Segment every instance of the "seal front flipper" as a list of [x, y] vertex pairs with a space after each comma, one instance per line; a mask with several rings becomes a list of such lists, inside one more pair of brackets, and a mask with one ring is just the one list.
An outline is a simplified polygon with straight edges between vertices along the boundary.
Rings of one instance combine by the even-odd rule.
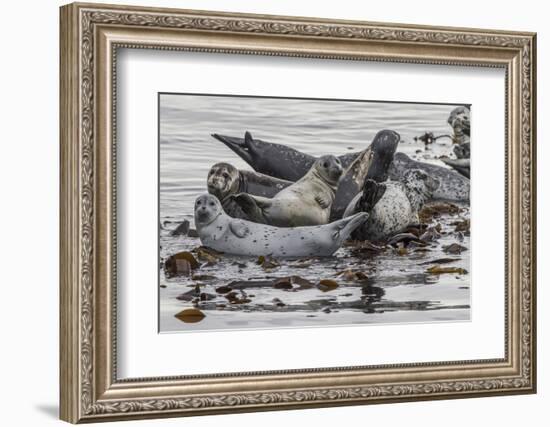
[[248, 226], [247, 226], [245, 222], [236, 220], [232, 220], [229, 224], [229, 228], [230, 230], [236, 237], [243, 238], [250, 234], [250, 230]]
[[318, 194], [315, 196], [315, 200], [319, 205], [322, 209], [328, 209], [331, 205], [332, 201], [320, 194]]
[[337, 241], [340, 246], [344, 240], [348, 239], [352, 232], [368, 220], [369, 214], [364, 212], [360, 212], [356, 214], [346, 218], [342, 219], [329, 224], [334, 227], [333, 237], [335, 241]]
[[267, 222], [264, 213], [264, 209], [269, 208], [272, 204], [272, 199], [265, 198], [256, 196], [252, 196], [246, 193], [239, 193], [239, 194], [231, 196], [231, 199], [236, 202], [250, 219], [255, 222], [265, 223]]
[[386, 185], [382, 183], [378, 183], [371, 179], [366, 179], [363, 186], [363, 191], [361, 196], [357, 203], [356, 210], [364, 212], [370, 212], [372, 209], [385, 193], [386, 189]]

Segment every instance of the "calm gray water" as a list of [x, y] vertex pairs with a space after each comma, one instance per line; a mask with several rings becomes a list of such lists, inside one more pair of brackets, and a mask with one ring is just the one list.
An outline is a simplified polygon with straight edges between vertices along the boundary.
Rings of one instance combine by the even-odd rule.
[[[412, 251], [405, 256], [390, 251], [376, 256], [352, 256], [348, 248], [342, 248], [331, 258], [313, 261], [308, 268], [299, 268], [291, 261], [268, 273], [256, 264], [256, 258], [226, 257], [214, 265], [202, 267], [198, 274], [214, 276], [213, 280], [199, 281], [183, 276], [168, 279], [161, 268], [159, 273], [160, 297], [160, 332], [224, 329], [296, 327], [375, 323], [456, 321], [470, 320], [470, 276], [449, 274], [437, 276], [426, 274], [431, 261], [443, 258], [457, 258], [454, 262], [444, 265], [470, 269], [470, 250], [458, 255], [445, 254], [441, 247], [457, 242], [452, 222], [470, 217], [469, 206], [462, 206], [462, 213], [444, 216], [440, 222], [446, 234], [426, 251]], [[382, 129], [392, 129], [400, 133], [402, 140], [398, 149], [419, 160], [440, 163], [436, 157], [452, 152], [450, 140], [442, 138], [425, 151], [423, 143], [414, 141], [414, 137], [430, 131], [437, 135], [452, 132], [446, 120], [454, 105], [441, 105], [229, 97], [162, 94], [160, 100], [160, 261], [175, 253], [200, 246], [199, 239], [184, 236], [171, 237], [169, 232], [186, 218], [194, 229], [193, 210], [195, 197], [206, 191], [206, 175], [215, 162], [225, 161], [243, 169], [251, 169], [248, 165], [221, 143], [211, 137], [212, 132], [239, 137], [247, 130], [259, 139], [284, 144], [313, 155], [338, 154], [366, 148], [375, 134]], [[245, 289], [245, 295], [252, 301], [248, 304], [230, 306], [224, 296], [215, 292], [216, 287], [238, 280], [262, 279], [298, 275], [315, 283], [322, 279], [336, 279], [340, 286], [333, 291], [323, 292], [316, 288], [297, 291], [289, 291], [267, 287]], [[192, 307], [192, 303], [178, 300], [177, 296], [194, 288], [198, 282], [201, 286], [201, 291], [215, 295], [215, 299], [198, 305], [206, 316], [200, 323], [184, 323], [173, 316], [181, 310]], [[364, 271], [369, 277], [368, 286], [343, 279], [337, 273], [350, 268]], [[469, 248], [469, 237], [465, 237], [459, 244]], [[365, 298], [372, 302], [368, 310], [363, 309]]]

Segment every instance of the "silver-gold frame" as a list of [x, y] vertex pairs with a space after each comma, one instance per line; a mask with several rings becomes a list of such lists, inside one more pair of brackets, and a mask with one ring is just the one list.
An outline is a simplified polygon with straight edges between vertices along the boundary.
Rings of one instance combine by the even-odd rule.
[[[92, 4], [73, 4], [61, 7], [60, 66], [61, 210], [60, 227], [60, 418], [73, 423], [135, 418], [145, 418], [345, 405], [527, 393], [536, 391], [536, 212], [535, 125], [536, 37], [534, 33], [360, 22]], [[260, 372], [119, 380], [116, 367], [116, 62], [118, 48], [155, 49], [350, 60], [499, 67], [506, 71], [506, 130], [506, 169], [505, 256], [505, 355], [504, 359]]]

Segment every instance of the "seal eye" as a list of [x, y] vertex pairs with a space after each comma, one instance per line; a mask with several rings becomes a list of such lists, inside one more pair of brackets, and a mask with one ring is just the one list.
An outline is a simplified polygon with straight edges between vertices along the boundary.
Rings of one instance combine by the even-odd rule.
[[323, 164], [323, 166], [325, 169], [329, 167], [329, 163], [325, 161]]
[[226, 172], [224, 172], [222, 176], [223, 176], [224, 179], [229, 179], [229, 174]]
[[197, 207], [198, 206], [201, 205], [201, 201], [200, 200], [196, 202]]
[[214, 205], [215, 207], [215, 203], [212, 201], [208, 204], [213, 207]]

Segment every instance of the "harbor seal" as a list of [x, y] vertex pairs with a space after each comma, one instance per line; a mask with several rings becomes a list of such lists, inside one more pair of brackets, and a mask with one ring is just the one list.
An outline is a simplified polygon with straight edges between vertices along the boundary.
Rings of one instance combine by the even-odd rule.
[[365, 213], [360, 213], [326, 225], [289, 228], [281, 228], [229, 217], [223, 210], [220, 202], [214, 195], [204, 194], [196, 198], [194, 211], [195, 217], [195, 224], [202, 244], [217, 251], [233, 255], [256, 256], [294, 257], [309, 256], [329, 256], [338, 250], [354, 229], [361, 225], [369, 215]]
[[349, 164], [340, 180], [336, 193], [336, 197], [332, 207], [330, 220], [341, 218], [350, 201], [360, 192], [366, 179], [370, 179], [380, 182], [387, 180], [389, 167], [392, 161], [401, 137], [397, 132], [387, 130], [378, 132], [368, 148], [364, 150]]
[[459, 202], [468, 202], [470, 199], [470, 180], [453, 170], [446, 167], [424, 162], [415, 161], [404, 153], [399, 152], [394, 155], [392, 163], [389, 168], [388, 174], [390, 179], [396, 181], [404, 181], [405, 174], [412, 169], [417, 169], [421, 170], [435, 180], [439, 181], [439, 186], [433, 191], [431, 199], [436, 200]]
[[453, 143], [459, 145], [471, 142], [470, 141], [470, 109], [465, 106], [460, 106], [453, 109], [450, 114], [448, 119], [448, 123], [453, 130]]
[[331, 208], [334, 201], [337, 187], [343, 172], [339, 159], [331, 155], [324, 155], [317, 160], [306, 175], [295, 183], [279, 192], [271, 199], [263, 197], [253, 196], [246, 193], [241, 193], [231, 197], [241, 208], [252, 221], [282, 227], [292, 227], [325, 224], [329, 222]]
[[271, 198], [285, 188], [293, 184], [293, 182], [282, 180], [258, 173], [252, 171], [240, 170], [228, 163], [221, 162], [213, 165], [208, 173], [207, 182], [207, 188], [209, 193], [217, 197], [220, 201], [225, 212], [230, 216], [236, 218], [248, 219], [248, 216], [244, 213], [240, 207], [230, 196], [242, 193], [248, 193], [257, 196]]
[[352, 238], [358, 240], [383, 241], [403, 231], [409, 225], [419, 222], [418, 213], [426, 201], [430, 199], [433, 192], [439, 187], [439, 182], [423, 171], [418, 169], [411, 169], [405, 173], [402, 182], [390, 181], [383, 183], [376, 183], [371, 180], [366, 180], [364, 190], [354, 198], [344, 213], [345, 218], [366, 210], [369, 215], [368, 219], [352, 233]]
[[[317, 158], [282, 144], [272, 143], [255, 138], [247, 131], [244, 138], [234, 137], [217, 134], [212, 134], [213, 137], [223, 143], [251, 166], [257, 172], [278, 178], [294, 182], [300, 179], [311, 169]], [[400, 138], [399, 134], [391, 130], [382, 130], [376, 134], [368, 148], [373, 152], [372, 165], [368, 173], [370, 178], [380, 182], [386, 179], [382, 176], [388, 171], [383, 168], [389, 151], [393, 155]], [[363, 151], [348, 153], [338, 157], [343, 167], [348, 168], [351, 164]], [[391, 150], [394, 145], [393, 153]]]
[[462, 106], [452, 110], [448, 119], [448, 123], [453, 129], [453, 144], [454, 142], [453, 152], [457, 159], [451, 159], [447, 157], [441, 158], [443, 162], [465, 177], [470, 178], [470, 108]]

